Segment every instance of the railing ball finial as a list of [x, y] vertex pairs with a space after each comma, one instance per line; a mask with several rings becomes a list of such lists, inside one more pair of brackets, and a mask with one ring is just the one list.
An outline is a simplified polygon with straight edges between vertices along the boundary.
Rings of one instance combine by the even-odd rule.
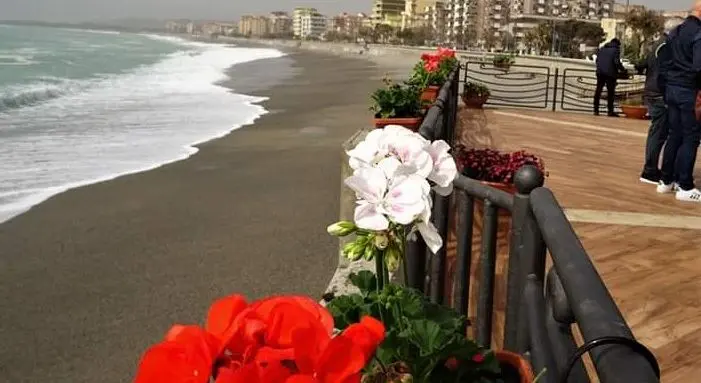
[[514, 183], [519, 193], [527, 195], [533, 190], [544, 185], [544, 175], [536, 166], [530, 165], [526, 165], [518, 169], [514, 177]]

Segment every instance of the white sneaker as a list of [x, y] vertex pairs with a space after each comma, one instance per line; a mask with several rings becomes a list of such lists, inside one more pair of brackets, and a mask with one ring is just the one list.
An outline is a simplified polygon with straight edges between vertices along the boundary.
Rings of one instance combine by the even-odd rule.
[[680, 189], [676, 191], [676, 199], [681, 201], [692, 202], [701, 202], [701, 191], [695, 188], [688, 190], [682, 190]]
[[679, 190], [678, 186], [674, 181], [670, 184], [666, 184], [665, 185], [663, 181], [660, 181], [657, 186], [656, 192], [662, 194], [666, 194], [678, 191]]

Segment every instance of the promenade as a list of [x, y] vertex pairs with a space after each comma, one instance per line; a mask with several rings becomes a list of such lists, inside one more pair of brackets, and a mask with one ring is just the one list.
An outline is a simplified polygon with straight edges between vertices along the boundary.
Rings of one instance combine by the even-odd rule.
[[460, 110], [460, 141], [473, 147], [490, 147], [509, 151], [523, 149], [542, 157], [549, 173], [546, 184], [556, 195], [596, 267], [637, 338], [654, 352], [662, 368], [662, 380], [666, 383], [695, 381], [701, 372], [701, 366], [695, 358], [701, 351], [701, 307], [697, 304], [701, 292], [701, 260], [698, 255], [701, 244], [701, 206], [676, 201], [672, 195], [657, 195], [654, 186], [640, 183], [638, 179], [641, 168], [648, 122], [575, 114], [500, 108], [495, 110]]

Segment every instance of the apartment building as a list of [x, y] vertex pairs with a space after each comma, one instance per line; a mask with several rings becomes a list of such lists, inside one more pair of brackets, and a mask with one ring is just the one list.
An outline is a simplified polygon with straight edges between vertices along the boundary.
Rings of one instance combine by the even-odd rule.
[[443, 41], [446, 34], [446, 11], [445, 6], [443, 2], [438, 1], [434, 5], [430, 5], [426, 7], [423, 13], [424, 25], [430, 27], [434, 36], [434, 38]]
[[293, 21], [291, 16], [287, 12], [281, 11], [277, 11], [275, 12], [271, 12], [268, 17], [270, 20], [270, 34], [279, 36], [292, 34], [293, 30]]
[[314, 8], [296, 8], [293, 12], [293, 32], [295, 37], [303, 39], [314, 38], [320, 38], [327, 30], [327, 21], [326, 17], [322, 15]]
[[386, 24], [395, 27], [401, 27], [402, 23], [402, 15], [406, 8], [406, 0], [373, 0], [373, 5], [371, 19], [373, 24]]
[[329, 22], [328, 28], [338, 33], [349, 36], [357, 36], [360, 30], [368, 19], [367, 15], [363, 13], [354, 14], [343, 13], [331, 18]]
[[446, 6], [445, 12], [446, 16], [446, 36], [450, 41], [463, 40], [462, 42], [480, 45], [488, 45], [493, 46], [495, 41], [499, 42], [506, 28], [509, 17], [509, 0], [449, 0]]
[[241, 17], [238, 27], [240, 35], [260, 37], [268, 35], [270, 32], [270, 24], [271, 22], [269, 18], [264, 16], [246, 15]]

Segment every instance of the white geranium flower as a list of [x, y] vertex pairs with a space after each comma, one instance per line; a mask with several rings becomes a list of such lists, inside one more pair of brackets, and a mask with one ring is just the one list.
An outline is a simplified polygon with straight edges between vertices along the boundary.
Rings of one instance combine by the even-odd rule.
[[359, 199], [354, 218], [356, 225], [363, 229], [379, 231], [388, 229], [390, 221], [405, 225], [410, 224], [426, 210], [424, 192], [428, 181], [415, 175], [398, 175], [389, 181], [381, 168], [361, 168], [356, 171], [354, 175], [345, 180], [346, 185], [356, 192]]
[[[399, 125], [391, 125], [381, 129], [375, 129], [368, 134], [365, 139], [347, 153], [350, 158], [349, 163], [352, 169], [356, 170], [367, 167], [374, 167], [387, 158], [395, 158], [406, 168], [405, 173], [415, 173], [425, 178], [430, 174], [433, 168], [433, 163], [430, 155], [427, 150], [431, 143], [418, 134]], [[399, 166], [394, 166], [395, 171]], [[392, 172], [387, 176], [391, 177]]]
[[431, 172], [428, 176], [428, 179], [436, 184], [434, 190], [441, 195], [446, 196], [453, 192], [453, 181], [458, 177], [457, 167], [454, 158], [449, 154], [450, 147], [444, 140], [438, 140], [431, 143], [427, 150], [432, 159], [433, 167]]
[[443, 246], [443, 242], [441, 237], [436, 228], [430, 221], [420, 221], [417, 225], [418, 230], [427, 246], [434, 255]]

